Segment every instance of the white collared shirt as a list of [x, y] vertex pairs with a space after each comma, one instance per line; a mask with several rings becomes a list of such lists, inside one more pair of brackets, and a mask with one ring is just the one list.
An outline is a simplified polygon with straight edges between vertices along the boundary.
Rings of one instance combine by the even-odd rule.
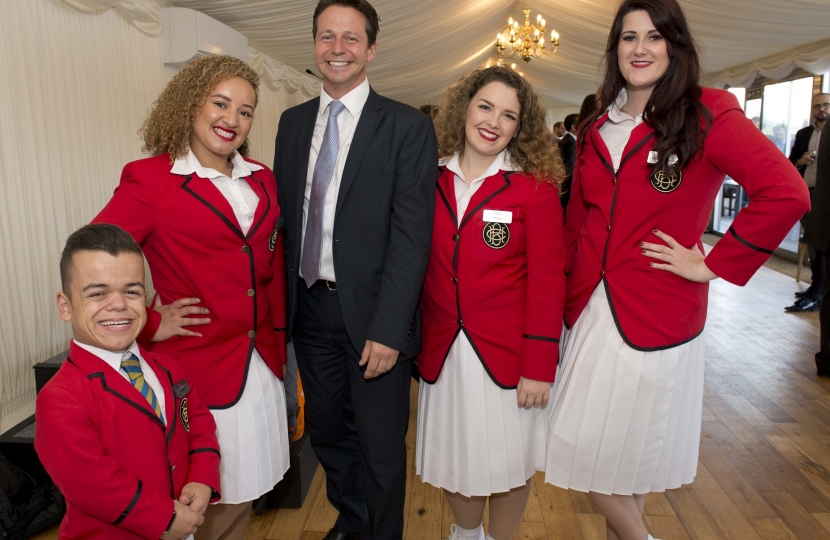
[[[334, 220], [337, 200], [343, 172], [355, 131], [371, 89], [367, 78], [361, 84], [339, 99], [345, 108], [338, 117], [339, 147], [333, 175], [326, 194], [323, 219], [321, 264], [319, 278], [331, 281], [336, 281], [332, 249]], [[314, 169], [323, 140], [329, 116], [329, 105], [333, 99], [321, 88], [320, 102], [309, 155], [307, 176], [303, 202], [302, 236], [304, 245], [305, 230], [312, 187]]]
[[155, 373], [140, 353], [138, 346], [135, 341], [132, 344], [126, 351], [109, 351], [79, 342], [73, 339], [73, 342], [81, 348], [100, 359], [117, 372], [132, 385], [128, 375], [125, 371], [121, 370], [121, 365], [122, 357], [127, 353], [133, 353], [139, 360], [145, 381], [152, 389], [157, 399], [166, 422], [167, 419], [164, 390], [160, 382]]
[[234, 152], [231, 161], [233, 165], [232, 178], [228, 177], [212, 168], [203, 167], [191, 149], [186, 155], [175, 160], [171, 172], [175, 174], [185, 175], [194, 174], [202, 178], [207, 178], [215, 185], [231, 206], [237, 221], [243, 234], [247, 233], [252, 224], [259, 200], [258, 196], [248, 183], [246, 177], [263, 168], [259, 165], [245, 161], [238, 152]]
[[442, 160], [441, 164], [454, 173], [454, 187], [455, 193], [458, 224], [460, 225], [471, 199], [475, 193], [481, 186], [486, 178], [494, 175], [500, 170], [512, 171], [517, 170], [511, 162], [509, 154], [506, 150], [502, 150], [494, 159], [488, 168], [478, 177], [470, 182], [466, 182], [460, 165], [459, 154], [455, 154], [447, 160]]
[[619, 169], [622, 154], [633, 130], [643, 121], [642, 114], [633, 117], [621, 110], [627, 102], [627, 91], [624, 87], [620, 92], [616, 100], [607, 109], [609, 113], [608, 120], [599, 128], [599, 132], [609, 151], [615, 172]]

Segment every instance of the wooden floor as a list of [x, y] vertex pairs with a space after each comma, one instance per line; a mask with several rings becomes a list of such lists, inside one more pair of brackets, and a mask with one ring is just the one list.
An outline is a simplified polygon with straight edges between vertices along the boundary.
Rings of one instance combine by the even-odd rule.
[[[830, 380], [815, 377], [813, 355], [819, 342], [817, 314], [784, 314], [783, 307], [793, 302], [794, 279], [763, 267], [744, 289], [719, 281], [712, 283], [707, 331], [707, 355], [701, 450], [697, 478], [692, 485], [646, 497], [645, 522], [652, 535], [665, 540], [756, 539], [830, 540]], [[604, 520], [583, 493], [562, 490], [543, 483], [541, 472], [535, 478], [531, 498], [515, 539], [605, 539]], [[304, 508], [297, 510], [267, 510], [261, 517], [253, 516], [246, 540], [321, 540], [337, 516], [326, 500], [323, 474], [318, 470]], [[452, 517], [440, 491], [419, 481], [413, 470], [417, 386], [413, 384], [411, 420], [407, 442], [409, 464], [407, 486], [405, 538], [411, 540], [447, 538]], [[41, 540], [56, 538], [54, 531], [35, 537]]]

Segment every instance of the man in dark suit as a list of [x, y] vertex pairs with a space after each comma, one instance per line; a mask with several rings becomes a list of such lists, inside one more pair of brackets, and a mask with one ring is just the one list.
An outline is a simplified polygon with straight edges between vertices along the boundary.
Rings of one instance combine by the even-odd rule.
[[[794, 166], [798, 169], [805, 181], [812, 197], [814, 193], [816, 182], [816, 154], [822, 130], [830, 115], [830, 94], [822, 93], [814, 96], [812, 100], [812, 115], [815, 123], [798, 131], [789, 157]], [[809, 213], [802, 218], [802, 224], [804, 228], [804, 242], [809, 245], [809, 252], [812, 274], [812, 282], [809, 288], [802, 292], [796, 292], [797, 300], [793, 305], [784, 309], [789, 312], [819, 311], [821, 303], [821, 296], [825, 266], [825, 256], [824, 252], [817, 250], [810, 240], [812, 234]]]
[[566, 132], [563, 137], [559, 140], [559, 149], [566, 171], [566, 177], [561, 187], [562, 195], [559, 197], [563, 207], [563, 211], [567, 209], [567, 205], [570, 198], [570, 191], [573, 172], [575, 163], [576, 149], [576, 127], [577, 114], [570, 114], [564, 118], [564, 125]]
[[418, 301], [430, 251], [437, 172], [437, 145], [433, 125], [429, 117], [405, 105], [380, 96], [369, 87], [365, 66], [375, 58], [379, 17], [367, 0], [321, 0], [315, 9], [313, 29], [315, 62], [323, 78], [321, 97], [283, 112], [276, 141], [274, 170], [277, 178], [279, 200], [285, 220], [285, 248], [287, 279], [288, 336], [294, 343], [306, 398], [306, 426], [315, 451], [327, 474], [327, 496], [340, 515], [326, 539], [402, 539], [406, 473], [405, 435], [408, 421], [410, 359], [421, 349]]
[[[816, 250], [826, 253], [830, 250], [830, 136], [824, 136], [820, 140], [816, 158], [817, 165], [815, 189], [813, 193], [809, 224], [812, 232], [810, 241]], [[828, 273], [830, 266], [825, 264], [824, 285], [821, 295], [822, 302], [820, 312], [820, 350], [815, 356], [817, 371], [818, 376], [830, 377], [830, 290], [830, 277]]]

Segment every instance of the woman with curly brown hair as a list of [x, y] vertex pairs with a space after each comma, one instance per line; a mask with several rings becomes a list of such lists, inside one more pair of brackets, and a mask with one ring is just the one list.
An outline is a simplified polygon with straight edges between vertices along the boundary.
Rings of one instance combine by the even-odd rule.
[[[208, 501], [217, 494], [183, 493], [184, 503], [205, 513], [205, 522], [196, 534], [197, 539], [244, 539], [252, 501], [271, 490], [289, 466], [285, 400], [281, 379], [285, 360], [284, 267], [281, 248], [277, 244], [279, 210], [274, 176], [268, 168], [246, 157], [260, 77], [244, 62], [227, 56], [209, 56], [191, 62], [173, 78], [155, 102], [141, 130], [149, 157], [126, 165], [113, 197], [94, 221], [118, 224], [132, 234], [142, 247], [150, 267], [157, 297], [140, 340], [149, 341], [148, 349], [173, 356], [187, 369], [187, 381], [173, 381], [176, 392], [185, 395], [193, 385], [214, 414], [221, 453], [221, 501], [208, 507]], [[189, 429], [185, 406], [166, 423], [165, 430]], [[199, 334], [186, 328], [190, 325], [201, 325]]]
[[531, 478], [543, 459], [547, 415], [546, 406], [557, 363], [565, 287], [562, 212], [557, 187], [565, 173], [545, 122], [545, 112], [528, 82], [510, 69], [494, 67], [475, 71], [450, 88], [441, 106], [436, 126], [442, 162], [438, 179], [432, 248], [422, 296], [422, 350], [417, 360], [421, 376], [415, 469], [424, 482], [443, 488], [456, 520], [450, 539], [469, 540], [483, 539], [482, 516], [488, 496], [490, 501], [489, 539], [510, 540], [526, 507]]
[[[618, 10], [607, 42], [605, 78], [598, 96], [598, 111], [580, 125], [580, 139], [565, 230], [565, 244], [568, 254], [568, 288], [562, 356], [551, 401], [546, 482], [586, 493], [605, 516], [609, 540], [645, 540], [650, 537], [642, 519], [645, 495], [693, 482], [697, 468], [704, 384], [704, 329], [709, 281], [718, 277], [742, 286], [765, 261], [810, 204], [804, 182], [783, 154], [748, 120], [732, 93], [699, 87], [700, 66], [695, 44], [677, 0], [624, 0]], [[717, 245], [705, 255], [701, 239], [726, 173], [746, 188], [751, 201]]]

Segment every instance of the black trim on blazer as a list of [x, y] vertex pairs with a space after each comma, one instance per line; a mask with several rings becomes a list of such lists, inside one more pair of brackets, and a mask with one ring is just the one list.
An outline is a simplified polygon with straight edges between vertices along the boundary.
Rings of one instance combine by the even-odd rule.
[[191, 450], [188, 455], [194, 455], [194, 454], [207, 452], [214, 453], [221, 458], [221, 455], [218, 449], [207, 447], [203, 448], [199, 448]]
[[278, 332], [283, 332], [287, 331], [287, 327], [283, 327], [281, 328], [273, 328], [273, 331]]
[[503, 177], [505, 181], [505, 185], [502, 186], [487, 197], [471, 210], [467, 209], [461, 222], [458, 227], [459, 231], [463, 228], [466, 223], [471, 219], [474, 214], [497, 195], [506, 189], [512, 184], [509, 177], [512, 171], [503, 173]]
[[770, 255], [774, 254], [774, 250], [765, 249], [755, 245], [749, 242], [737, 234], [731, 225], [727, 232], [731, 233], [740, 243], [749, 248], [756, 251]]
[[692, 337], [677, 343], [664, 346], [648, 348], [638, 346], [631, 342], [625, 334], [621, 326], [610, 292], [610, 288], [606, 278], [602, 278], [601, 284], [605, 287], [606, 294], [608, 301], [616, 327], [620, 335], [628, 346], [635, 350], [645, 352], [652, 352], [665, 350], [677, 347], [693, 340], [698, 337], [703, 333], [703, 329]]
[[516, 389], [518, 385], [510, 386], [504, 385], [497, 380], [484, 360], [482, 354], [476, 346], [472, 338], [465, 327], [462, 327], [462, 330], [467, 338], [470, 344], [488, 375], [491, 379], [499, 388], [506, 389]]
[[265, 220], [270, 210], [271, 202], [270, 197], [267, 190], [265, 189], [263, 181], [259, 179], [252, 173], [250, 176], [252, 180], [254, 180], [258, 182], [265, 196], [266, 200], [266, 206], [264, 211], [259, 221], [251, 225], [247, 234], [245, 237], [246, 239], [250, 239], [260, 226]]
[[638, 150], [649, 140], [655, 136], [653, 131], [646, 136], [625, 155], [620, 162], [620, 166], [617, 170], [621, 169], [630, 156]]
[[456, 215], [450, 203], [443, 190], [441, 185], [437, 181], [437, 190], [449, 212], [452, 218], [454, 223], [456, 224], [456, 228], [458, 229], [458, 220]]
[[557, 338], [555, 338], [540, 336], [531, 335], [527, 334], [523, 334], [523, 338], [527, 339], [545, 341], [554, 343], [558, 343], [561, 341]]
[[137, 503], [140, 497], [142, 490], [143, 485], [141, 480], [139, 478], [137, 489], [132, 500], [117, 519], [111, 525], [118, 526], [124, 520], [133, 509]]
[[159, 417], [153, 412], [151, 412], [132, 400], [109, 387], [106, 383], [106, 379], [103, 372], [90, 373], [87, 377], [91, 380], [97, 378], [98, 378], [103, 390], [117, 397], [127, 403], [134, 408], [144, 414], [163, 430], [165, 429], [165, 425], [161, 421]]
[[188, 186], [194, 176], [191, 175], [187, 175], [185, 180], [181, 186], [184, 190], [210, 209], [213, 212], [229, 227], [242, 239], [247, 239], [240, 229], [233, 223], [217, 208], [190, 188]]
[[[419, 373], [421, 381], [423, 381], [429, 384], [434, 384], [439, 377], [443, 369], [445, 363], [443, 361], [435, 378], [431, 380], [425, 379], [422, 373]], [[444, 354], [443, 357], [445, 360], [454, 342], [457, 338], [459, 333], [460, 333], [462, 328], [458, 327], [453, 337], [450, 341], [450, 344]]]
[[616, 178], [616, 172], [613, 167], [612, 163], [609, 163], [597, 146], [594, 134], [594, 129], [598, 130], [600, 126], [598, 126], [590, 131], [591, 143], [594, 148], [594, 150], [600, 158], [602, 162], [611, 174]]

